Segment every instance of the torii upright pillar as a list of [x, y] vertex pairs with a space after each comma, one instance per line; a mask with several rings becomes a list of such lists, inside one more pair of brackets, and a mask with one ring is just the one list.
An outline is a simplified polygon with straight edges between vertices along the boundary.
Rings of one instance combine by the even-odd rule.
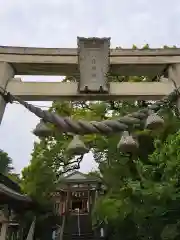
[[[180, 66], [179, 62], [178, 64], [176, 63], [169, 67], [168, 72], [168, 76], [169, 80], [173, 82], [172, 84], [176, 85], [175, 86], [175, 88], [178, 88], [180, 92]], [[177, 103], [177, 108], [180, 115], [180, 98], [178, 98]]]
[[[6, 89], [8, 83], [14, 76], [14, 71], [11, 65], [5, 62], [0, 62], [0, 91], [3, 91], [3, 89]], [[4, 97], [0, 96], [0, 124], [1, 124], [3, 116], [5, 111], [6, 103], [3, 98]]]

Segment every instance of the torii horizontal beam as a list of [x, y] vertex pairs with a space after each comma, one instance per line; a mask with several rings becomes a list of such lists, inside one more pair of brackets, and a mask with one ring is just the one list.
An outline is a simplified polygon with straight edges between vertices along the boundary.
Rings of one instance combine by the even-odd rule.
[[125, 99], [152, 100], [158, 100], [172, 92], [174, 88], [172, 82], [139, 82], [135, 83], [125, 82], [120, 83], [110, 82], [109, 94], [92, 94], [94, 93], [87, 94], [79, 93], [78, 88], [78, 83], [72, 82], [65, 83], [61, 82], [22, 82], [18, 79], [12, 79], [8, 84], [7, 91], [14, 95], [19, 97], [27, 101], [52, 101], [56, 99], [65, 100], [70, 100], [68, 99], [75, 100], [119, 100]]
[[[8, 47], [0, 46], [0, 62], [4, 62], [12, 64], [14, 70], [16, 75], [57, 75], [66, 76], [72, 75], [76, 76], [79, 75], [78, 68], [78, 54], [76, 48], [36, 48], [14, 47]], [[155, 76], [164, 69], [167, 65], [176, 63], [180, 63], [180, 49], [150, 49], [146, 50], [118, 49], [110, 49], [110, 71], [114, 74], [118, 74], [128, 76], [138, 76], [142, 75], [149, 76]]]

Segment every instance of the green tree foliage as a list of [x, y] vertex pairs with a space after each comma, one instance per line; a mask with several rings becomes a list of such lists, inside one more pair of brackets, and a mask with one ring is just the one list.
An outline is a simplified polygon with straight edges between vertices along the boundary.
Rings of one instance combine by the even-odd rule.
[[[179, 226], [180, 228], [180, 197], [179, 182], [180, 176], [179, 172], [180, 164], [180, 153], [179, 149], [180, 139], [180, 132], [178, 132], [169, 136], [160, 148], [157, 142], [156, 150], [149, 157], [149, 164], [142, 163], [140, 159], [136, 161], [136, 165], [140, 179], [138, 180], [134, 180], [130, 177], [126, 177], [123, 182], [122, 186], [115, 184], [109, 190], [107, 194], [98, 200], [95, 211], [99, 218], [107, 223], [112, 231], [110, 239], [117, 239], [117, 237], [123, 237], [123, 239], [132, 239], [135, 237], [139, 239], [177, 239], [180, 234]], [[133, 231], [128, 231], [130, 227]]]
[[8, 174], [8, 177], [13, 181], [20, 185], [21, 183], [21, 179], [19, 174], [13, 173], [12, 172]]
[[7, 175], [9, 173], [14, 169], [12, 165], [12, 160], [8, 155], [8, 153], [7, 153], [2, 150], [0, 150], [0, 173]]
[[14, 169], [12, 162], [11, 156], [10, 158], [8, 154], [8, 153], [4, 152], [6, 151], [0, 150], [0, 173], [9, 177], [10, 179], [19, 184], [21, 183], [21, 180], [19, 174], [17, 174], [13, 171]]
[[[54, 189], [54, 183], [56, 179], [56, 172], [58, 167], [57, 164], [61, 161], [60, 156], [55, 155], [57, 156], [54, 157], [54, 151], [59, 152], [58, 150], [61, 149], [61, 145], [60, 140], [56, 145], [56, 147], [55, 147], [53, 143], [51, 144], [52, 148], [50, 148], [45, 139], [39, 142], [41, 143], [35, 143], [34, 146], [34, 150], [32, 154], [32, 158], [31, 163], [28, 167], [24, 168], [22, 172], [22, 187], [25, 192], [34, 198], [40, 203], [43, 204], [47, 204], [50, 199], [50, 194]], [[56, 148], [59, 146], [59, 149]]]

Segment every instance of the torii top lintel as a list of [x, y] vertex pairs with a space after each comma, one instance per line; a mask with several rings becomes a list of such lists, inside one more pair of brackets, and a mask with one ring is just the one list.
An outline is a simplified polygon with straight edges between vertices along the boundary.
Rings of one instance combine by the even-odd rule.
[[[79, 75], [78, 66], [78, 48], [45, 48], [23, 47], [0, 46], [0, 62], [6, 62], [11, 63], [17, 75], [56, 75], [61, 76], [72, 75], [76, 76]], [[140, 75], [147, 75], [154, 76], [161, 71], [167, 64], [180, 63], [180, 48], [168, 49], [124, 49], [118, 48], [116, 49], [110, 49], [110, 71], [114, 74], [137, 76]]]
[[[158, 75], [160, 75], [172, 65], [180, 63], [180, 48], [158, 49], [144, 49], [140, 50], [136, 49], [110, 49], [110, 38], [78, 38], [77, 44], [79, 48], [41, 48], [0, 46], [0, 77], [3, 83], [1, 87], [6, 86], [6, 90], [18, 97], [27, 101], [52, 101], [56, 99], [85, 100], [106, 100], [134, 99], [155, 100], [160, 99], [173, 91], [174, 87], [171, 81], [167, 82], [148, 82], [130, 83], [124, 82], [120, 83], [112, 82], [108, 75], [135, 76], [149, 76], [153, 78]], [[73, 76], [77, 82], [33, 82], [13, 81], [9, 81], [9, 77], [13, 80], [13, 75], [40, 75]], [[6, 70], [7, 80], [3, 72]], [[5, 83], [8, 81], [7, 85]]]

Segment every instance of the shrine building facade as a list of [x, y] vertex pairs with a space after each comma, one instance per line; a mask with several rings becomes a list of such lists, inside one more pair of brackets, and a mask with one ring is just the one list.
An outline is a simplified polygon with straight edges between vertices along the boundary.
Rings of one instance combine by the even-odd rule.
[[59, 179], [59, 183], [56, 190], [53, 194], [53, 196], [55, 211], [57, 214], [62, 216], [69, 213], [74, 214], [89, 214], [100, 193], [101, 188], [102, 184], [101, 179], [97, 177], [84, 174], [78, 171], [76, 171], [66, 176], [64, 176]]

